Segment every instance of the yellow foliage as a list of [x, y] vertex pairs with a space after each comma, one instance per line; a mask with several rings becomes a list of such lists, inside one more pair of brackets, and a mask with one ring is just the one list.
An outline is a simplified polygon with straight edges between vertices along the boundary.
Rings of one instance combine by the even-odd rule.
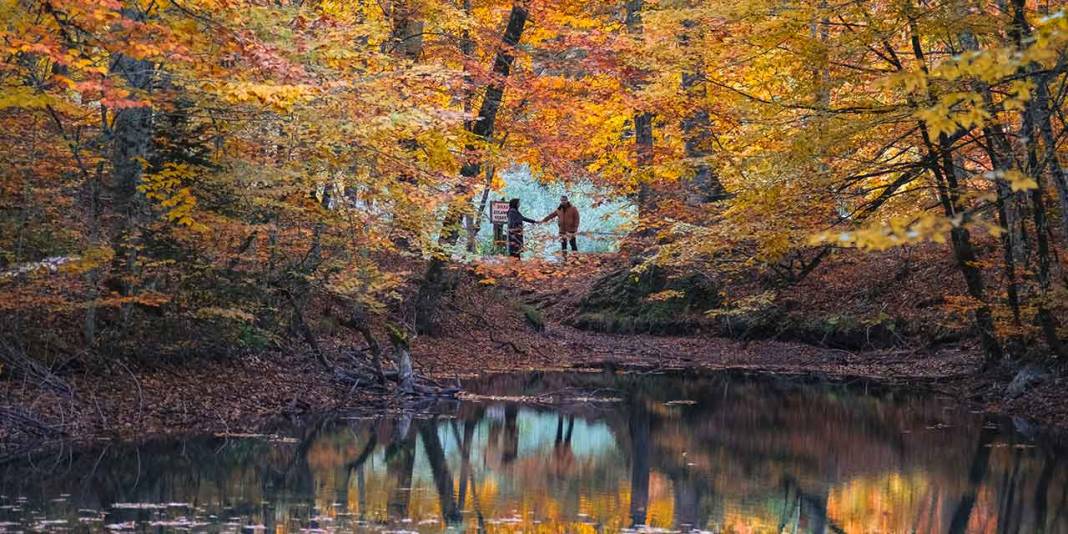
[[182, 185], [196, 177], [195, 169], [184, 163], [167, 163], [159, 172], [143, 174], [138, 190], [145, 194], [148, 199], [157, 201], [163, 209], [165, 218], [180, 225], [185, 226], [197, 231], [207, 231], [206, 227], [196, 221], [193, 217], [197, 201], [190, 188]]
[[999, 177], [1009, 183], [1010, 189], [1014, 192], [1032, 190], [1038, 188], [1038, 183], [1031, 177], [1017, 170], [1006, 170], [993, 173], [995, 177]]
[[249, 313], [239, 309], [212, 307], [204, 307], [195, 311], [198, 318], [218, 318], [232, 320], [241, 322], [250, 323], [255, 320], [255, 316]]
[[115, 252], [111, 247], [103, 246], [87, 248], [80, 256], [71, 261], [65, 263], [61, 265], [60, 270], [67, 273], [76, 274], [82, 273], [109, 264], [114, 258]]
[[944, 243], [948, 232], [953, 228], [961, 225], [961, 217], [951, 218], [929, 214], [924, 214], [914, 217], [899, 217], [876, 223], [850, 231], [839, 232], [829, 231], [816, 234], [810, 239], [810, 244], [815, 245], [825, 244], [843, 247], [853, 247], [868, 250], [882, 250], [898, 246], [925, 241]]
[[54, 99], [50, 95], [38, 92], [28, 87], [20, 86], [13, 87], [4, 87], [0, 93], [0, 110], [14, 107], [28, 109], [42, 109], [52, 103]]

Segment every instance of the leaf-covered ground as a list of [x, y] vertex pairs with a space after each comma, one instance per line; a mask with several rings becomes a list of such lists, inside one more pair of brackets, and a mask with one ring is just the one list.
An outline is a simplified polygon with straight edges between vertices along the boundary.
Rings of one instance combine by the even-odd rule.
[[[441, 334], [412, 340], [416, 369], [445, 383], [486, 372], [558, 369], [611, 369], [634, 372], [677, 370], [711, 371], [727, 369], [842, 380], [871, 380], [952, 395], [985, 409], [1026, 416], [1060, 428], [1068, 428], [1064, 389], [1058, 379], [1050, 379], [1010, 402], [1003, 393], [1012, 371], [976, 374], [983, 361], [979, 350], [968, 345], [851, 351], [769, 339], [736, 340], [707, 333], [679, 336], [595, 333], [564, 324], [598, 277], [621, 267], [613, 256], [574, 256], [567, 262], [491, 262], [457, 272], [458, 283], [440, 311]], [[295, 339], [289, 350], [199, 359], [180, 364], [119, 364], [64, 374], [73, 394], [67, 395], [24, 380], [0, 380], [0, 398], [8, 399], [5, 413], [25, 416], [18, 425], [7, 415], [0, 429], [6, 454], [54, 440], [105, 438], [136, 439], [152, 434], [199, 432], [231, 433], [254, 432], [280, 418], [344, 408], [404, 408], [398, 398], [375, 396], [359, 386], [337, 383]], [[336, 336], [322, 339], [323, 349], [336, 359], [363, 341]], [[840, 299], [839, 305], [857, 308], [859, 304]], [[821, 298], [813, 300], [813, 309], [826, 304]]]

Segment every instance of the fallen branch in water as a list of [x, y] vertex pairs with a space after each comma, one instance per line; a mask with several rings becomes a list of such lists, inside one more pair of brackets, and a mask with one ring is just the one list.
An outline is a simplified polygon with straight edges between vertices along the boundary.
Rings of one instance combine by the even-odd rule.
[[393, 371], [383, 371], [381, 363], [383, 352], [362, 314], [357, 311], [342, 320], [342, 325], [360, 332], [368, 343], [367, 349], [372, 355], [370, 365], [355, 358], [349, 358], [350, 366], [332, 362], [321, 349], [296, 300], [290, 292], [286, 293], [293, 308], [298, 329], [305, 341], [312, 348], [318, 362], [331, 372], [335, 381], [349, 385], [349, 392], [353, 392], [359, 387], [374, 388], [386, 394], [395, 386], [394, 395], [409, 398], [454, 398], [459, 391], [460, 387], [447, 387], [415, 372], [413, 368], [406, 334], [401, 328], [388, 324], [397, 369]]
[[601, 392], [619, 392], [610, 388], [599, 388], [589, 391], [567, 388], [531, 395], [500, 395], [478, 394], [463, 392], [458, 395], [458, 399], [472, 401], [495, 401], [514, 402], [526, 404], [553, 405], [587, 403], [609, 403], [622, 402], [624, 398], [617, 396], [597, 396]]

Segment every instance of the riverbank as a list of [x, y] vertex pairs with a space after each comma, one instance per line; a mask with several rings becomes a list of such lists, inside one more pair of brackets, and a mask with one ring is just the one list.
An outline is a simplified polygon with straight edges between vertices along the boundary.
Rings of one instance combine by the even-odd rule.
[[[447, 303], [439, 336], [414, 338], [411, 349], [416, 370], [445, 383], [487, 373], [538, 370], [604, 369], [631, 372], [686, 371], [692, 372], [739, 371], [833, 381], [867, 381], [949, 395], [977, 409], [1026, 418], [1056, 431], [1068, 431], [1068, 396], [1060, 378], [1049, 378], [1010, 400], [1004, 391], [1013, 377], [1013, 368], [979, 374], [982, 359], [976, 347], [965, 344], [926, 349], [845, 350], [777, 340], [737, 340], [705, 334], [678, 336], [598, 333], [576, 329], [560, 320], [559, 299], [546, 301], [544, 292], [486, 284], [483, 276], [463, 276]], [[240, 434], [259, 431], [278, 419], [343, 409], [404, 409], [401, 400], [336, 380], [300, 345], [295, 343], [284, 350], [233, 355], [224, 359], [196, 358], [181, 364], [129, 364], [118, 362], [61, 375], [67, 391], [24, 380], [0, 380], [0, 398], [6, 399], [4, 422], [0, 428], [1, 455], [8, 455], [56, 441], [137, 440], [152, 435], [194, 433]], [[341, 354], [358, 340], [330, 338], [322, 344], [326, 353]]]

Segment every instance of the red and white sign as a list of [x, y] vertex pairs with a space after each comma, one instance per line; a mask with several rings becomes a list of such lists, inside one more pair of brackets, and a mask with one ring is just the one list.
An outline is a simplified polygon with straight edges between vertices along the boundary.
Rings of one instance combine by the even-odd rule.
[[492, 201], [490, 205], [490, 219], [493, 224], [504, 224], [508, 222], [507, 214], [509, 207], [508, 202], [502, 201]]

